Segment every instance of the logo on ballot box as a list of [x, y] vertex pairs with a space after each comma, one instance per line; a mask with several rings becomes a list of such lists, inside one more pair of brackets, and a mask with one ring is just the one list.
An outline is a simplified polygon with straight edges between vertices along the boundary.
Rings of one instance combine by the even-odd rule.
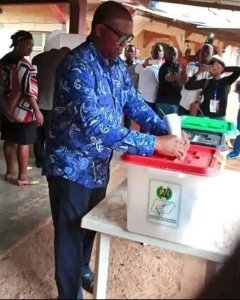
[[178, 227], [178, 220], [180, 200], [180, 192], [181, 186], [176, 184], [155, 180], [150, 180], [149, 183], [148, 211], [148, 219], [149, 221], [169, 226], [174, 227]]

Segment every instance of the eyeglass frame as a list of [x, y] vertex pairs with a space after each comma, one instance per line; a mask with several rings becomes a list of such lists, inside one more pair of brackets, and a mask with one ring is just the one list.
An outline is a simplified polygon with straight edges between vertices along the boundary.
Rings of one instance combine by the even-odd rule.
[[122, 42], [120, 43], [125, 42], [129, 43], [134, 39], [134, 35], [132, 34], [122, 34], [118, 32], [110, 26], [104, 23], [101, 25], [103, 25], [109, 29], [111, 31], [118, 36], [118, 38], [117, 42]]

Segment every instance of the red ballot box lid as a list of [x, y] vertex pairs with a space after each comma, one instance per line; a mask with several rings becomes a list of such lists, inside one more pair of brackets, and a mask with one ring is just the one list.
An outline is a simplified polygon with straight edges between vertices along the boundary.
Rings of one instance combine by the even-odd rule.
[[175, 157], [167, 156], [155, 153], [151, 156], [142, 156], [138, 155], [124, 154], [121, 156], [121, 160], [126, 163], [142, 166], [172, 171], [176, 171], [195, 175], [206, 176], [214, 176], [218, 174], [220, 170], [221, 164], [221, 155], [219, 150], [215, 148], [208, 147], [195, 145], [191, 145], [188, 150], [187, 154], [184, 160], [179, 160]]

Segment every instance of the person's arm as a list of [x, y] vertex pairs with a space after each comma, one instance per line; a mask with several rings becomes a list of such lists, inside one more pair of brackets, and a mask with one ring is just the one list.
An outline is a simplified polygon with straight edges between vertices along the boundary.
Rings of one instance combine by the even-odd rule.
[[189, 62], [186, 58], [183, 60], [182, 61], [182, 66], [181, 79], [183, 86], [189, 79], [189, 78], [196, 74], [199, 71], [200, 67], [199, 63], [197, 61], [193, 62]]
[[[22, 92], [25, 96], [25, 100], [29, 103], [30, 107], [32, 108], [36, 118], [36, 122], [37, 126], [41, 126], [42, 125], [44, 120], [41, 112], [37, 103], [37, 83], [36, 72], [34, 68], [28, 63], [24, 63], [23, 61], [24, 66], [22, 67], [22, 62], [20, 61], [18, 66], [19, 70], [18, 75], [18, 79], [20, 84], [23, 89]], [[22, 72], [21, 73], [21, 68], [22, 68]], [[24, 71], [24, 76], [23, 74]]]
[[146, 130], [150, 132], [155, 135], [163, 135], [168, 133], [167, 129], [163, 121], [155, 113], [144, 100], [141, 96], [140, 93], [134, 90], [131, 80], [127, 73], [125, 71], [124, 76], [124, 90], [129, 91], [126, 95], [126, 103], [124, 107], [124, 113]]
[[[148, 155], [152, 155], [155, 143], [155, 136], [152, 135], [142, 134], [137, 131], [127, 129], [121, 126], [120, 122], [114, 118], [114, 114], [110, 115], [104, 109], [99, 102], [99, 97], [95, 90], [96, 82], [95, 76], [89, 76], [92, 72], [88, 65], [83, 62], [79, 62], [77, 68], [74, 66], [66, 71], [66, 76], [64, 80], [66, 81], [69, 88], [69, 93], [71, 96], [71, 101], [68, 108], [73, 117], [75, 122], [85, 136], [86, 140], [90, 142], [94, 139], [100, 149], [102, 145], [118, 151], [128, 152], [133, 154]], [[123, 94], [128, 94], [127, 90], [123, 90]], [[106, 94], [106, 101], [111, 95]], [[114, 101], [123, 101], [123, 99], [117, 99]], [[132, 85], [132, 89], [136, 92]], [[129, 79], [131, 81], [130, 76]]]
[[[171, 144], [175, 144], [175, 140], [182, 140], [174, 136], [169, 136], [169, 140], [167, 144], [157, 143], [161, 137], [155, 137], [154, 135], [144, 134], [137, 131], [131, 130], [121, 127], [118, 120], [116, 118], [109, 116], [99, 104], [99, 97], [95, 91], [95, 77], [88, 75], [92, 72], [87, 65], [81, 62], [78, 68], [73, 67], [67, 70], [66, 78], [67, 82], [66, 84], [71, 95], [71, 101], [68, 108], [78, 126], [80, 127], [81, 131], [90, 142], [94, 141], [94, 142], [100, 150], [103, 145], [114, 150], [126, 152], [133, 154], [146, 155], [152, 155], [155, 149], [159, 151], [161, 147], [164, 154], [166, 150], [166, 145], [168, 145], [169, 151], [174, 156], [177, 150]], [[161, 120], [159, 119], [143, 101], [140, 101], [140, 107], [142, 104], [149, 113], [149, 118], [154, 117], [157, 124], [162, 124]], [[126, 90], [122, 90], [124, 94], [126, 91], [126, 96], [130, 93]], [[166, 134], [166, 130], [164, 126], [164, 131]], [[134, 91], [136, 90], [132, 87]], [[129, 80], [131, 82], [130, 77]]]
[[182, 66], [181, 79], [183, 84], [184, 84], [188, 81], [189, 77], [187, 70], [187, 62], [185, 61], [183, 61]]
[[151, 57], [147, 58], [143, 63], [137, 63], [135, 67], [135, 72], [138, 74], [140, 74], [146, 70], [146, 67], [151, 65], [150, 61], [152, 58]]
[[165, 77], [167, 73], [166, 64], [165, 62], [159, 69], [158, 75], [158, 79], [159, 83], [161, 83], [165, 81]]
[[178, 64], [174, 68], [173, 66], [169, 68], [164, 64], [160, 69], [159, 72], [159, 81], [160, 83], [164, 81], [171, 83], [175, 82], [176, 81], [180, 82], [181, 77], [180, 75], [181, 71]]
[[37, 126], [41, 126], [43, 124], [44, 120], [43, 116], [40, 110], [35, 97], [32, 97], [29, 96], [25, 97], [26, 100], [32, 108], [36, 118], [36, 122]]
[[227, 66], [224, 68], [224, 72], [232, 72], [232, 74], [226, 77], [226, 80], [228, 84], [232, 84], [234, 82], [239, 78], [240, 74], [240, 67], [236, 66]]
[[186, 88], [184, 89], [190, 90], [201, 89], [203, 88], [206, 81], [206, 79], [197, 80], [197, 74], [196, 74], [189, 78], [189, 79], [186, 83], [184, 87]]

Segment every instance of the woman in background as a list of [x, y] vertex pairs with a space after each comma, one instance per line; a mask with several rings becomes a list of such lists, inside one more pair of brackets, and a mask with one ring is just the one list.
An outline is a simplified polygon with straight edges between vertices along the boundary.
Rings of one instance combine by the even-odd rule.
[[[3, 87], [2, 128], [2, 132], [1, 139], [4, 140], [3, 147], [4, 156], [6, 164], [6, 169], [5, 180], [10, 181], [15, 180], [17, 175], [17, 185], [19, 186], [35, 184], [39, 182], [28, 177], [27, 166], [28, 168], [29, 154], [29, 145], [34, 143], [36, 138], [36, 125], [39, 126], [43, 124], [43, 117], [37, 104], [37, 92], [36, 71], [30, 63], [23, 57], [31, 55], [33, 44], [33, 38], [31, 33], [26, 31], [21, 30], [11, 36], [13, 50], [4, 56], [0, 61], [1, 71], [1, 75], [5, 74], [2, 78], [1, 83]], [[18, 112], [22, 114], [17, 116], [20, 118], [16, 120], [16, 115], [13, 116], [8, 108], [10, 102], [12, 102], [20, 98], [24, 100], [24, 104]], [[15, 168], [15, 159], [17, 156], [18, 168], [18, 177]], [[22, 120], [19, 121], [21, 116]]]

